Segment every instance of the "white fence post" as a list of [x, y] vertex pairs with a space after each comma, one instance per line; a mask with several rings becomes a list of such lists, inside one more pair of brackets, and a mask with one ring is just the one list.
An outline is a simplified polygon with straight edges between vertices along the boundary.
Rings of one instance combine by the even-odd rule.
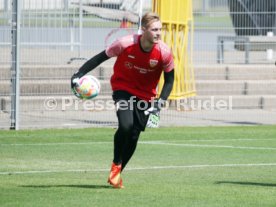
[[10, 129], [13, 129], [18, 130], [19, 128], [19, 110], [20, 86], [19, 82], [20, 68], [20, 19], [20, 11], [21, 9], [20, 4], [21, 0], [13, 0], [12, 3], [12, 58], [11, 79], [11, 90], [12, 88], [11, 95], [11, 124]]

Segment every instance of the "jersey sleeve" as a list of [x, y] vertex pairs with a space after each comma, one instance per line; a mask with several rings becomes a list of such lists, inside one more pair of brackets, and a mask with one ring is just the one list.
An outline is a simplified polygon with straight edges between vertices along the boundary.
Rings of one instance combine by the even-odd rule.
[[163, 43], [160, 48], [161, 48], [162, 58], [162, 67], [164, 71], [165, 72], [169, 72], [174, 69], [174, 62], [172, 53], [169, 47]]
[[137, 41], [137, 37], [134, 35], [129, 35], [124, 37], [123, 37], [114, 41], [111, 45], [107, 47], [105, 51], [108, 57], [115, 57], [120, 55], [124, 50], [124, 49], [133, 44]]
[[119, 55], [122, 51], [122, 45], [120, 40], [115, 40], [117, 41], [114, 41], [111, 45], [106, 48], [106, 53], [108, 57], [115, 57]]

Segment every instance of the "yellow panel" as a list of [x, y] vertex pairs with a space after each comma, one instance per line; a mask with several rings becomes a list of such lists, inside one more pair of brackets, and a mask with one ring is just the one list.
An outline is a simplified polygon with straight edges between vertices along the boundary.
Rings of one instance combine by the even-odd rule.
[[[193, 33], [193, 27], [192, 4], [192, 0], [153, 0], [153, 11], [159, 14], [162, 21], [164, 30], [163, 35], [163, 41], [167, 43], [170, 47], [172, 51], [174, 56], [175, 68], [175, 79], [173, 89], [169, 98], [171, 100], [180, 99], [190, 97], [196, 95], [194, 76], [194, 73], [191, 56], [192, 56], [192, 40], [188, 39], [189, 35], [192, 39]], [[164, 81], [162, 76], [159, 83], [158, 89], [158, 93], [160, 94]], [[190, 41], [190, 48], [187, 46]]]

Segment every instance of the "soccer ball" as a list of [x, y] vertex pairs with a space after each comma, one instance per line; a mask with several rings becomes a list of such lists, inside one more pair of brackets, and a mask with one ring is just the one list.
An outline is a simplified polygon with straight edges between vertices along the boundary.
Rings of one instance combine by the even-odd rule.
[[79, 79], [78, 84], [75, 88], [75, 89], [79, 96], [79, 98], [84, 99], [90, 99], [95, 98], [99, 94], [101, 86], [99, 80], [95, 77], [91, 75], [85, 75]]

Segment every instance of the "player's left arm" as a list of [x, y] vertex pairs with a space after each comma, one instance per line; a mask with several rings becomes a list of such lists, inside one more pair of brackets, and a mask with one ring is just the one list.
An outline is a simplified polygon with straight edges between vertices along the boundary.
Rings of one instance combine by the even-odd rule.
[[165, 100], [167, 100], [172, 90], [174, 81], [174, 69], [172, 69], [172, 70], [168, 72], [164, 72], [164, 84], [162, 90], [161, 89], [160, 99]]
[[153, 107], [151, 107], [145, 111], [145, 113], [146, 115], [151, 114], [159, 114], [160, 111], [163, 106], [164, 108], [165, 103], [169, 96], [172, 90], [174, 81], [174, 69], [171, 70], [167, 72], [164, 71], [164, 84], [160, 94], [159, 98], [154, 100]]
[[160, 100], [164, 102], [167, 100], [172, 90], [174, 81], [174, 64], [173, 55], [169, 47], [163, 43], [161, 52], [162, 54], [162, 61], [163, 65], [162, 66], [164, 73], [164, 84], [160, 94], [159, 99]]

